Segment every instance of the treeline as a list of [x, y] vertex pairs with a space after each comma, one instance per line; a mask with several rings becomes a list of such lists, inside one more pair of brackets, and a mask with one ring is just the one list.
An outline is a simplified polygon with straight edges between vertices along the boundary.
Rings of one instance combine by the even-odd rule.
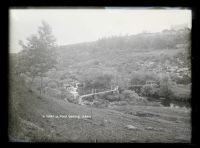
[[165, 30], [161, 32], [157, 33], [142, 33], [134, 35], [128, 36], [114, 36], [107, 38], [102, 38], [98, 40], [96, 44], [98, 48], [120, 49], [158, 49], [177, 48], [177, 46], [183, 44], [188, 44], [186, 43], [190, 42], [190, 31], [192, 31], [188, 28], [184, 28], [186, 29], [175, 30], [171, 29], [169, 30]]
[[182, 46], [190, 45], [190, 43], [191, 35], [190, 37], [191, 29], [187, 28], [183, 28], [185, 29], [176, 30], [172, 29], [166, 30], [161, 31], [163, 32], [151, 33], [140, 33], [135, 35], [117, 36], [105, 37], [101, 38], [96, 41], [92, 42], [75, 44], [63, 46], [59, 46], [63, 54], [64, 50], [73, 54], [76, 52], [80, 53], [88, 51], [89, 52], [93, 51], [106, 50], [123, 50], [152, 49], [174, 49], [179, 48]]

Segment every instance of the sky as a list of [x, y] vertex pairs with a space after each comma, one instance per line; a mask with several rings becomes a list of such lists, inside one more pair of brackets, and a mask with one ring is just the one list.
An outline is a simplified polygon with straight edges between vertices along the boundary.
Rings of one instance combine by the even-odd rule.
[[41, 24], [42, 20], [46, 21], [52, 28], [53, 33], [57, 40], [57, 45], [64, 45], [84, 42], [93, 41], [103, 37], [108, 37], [114, 35], [130, 35], [140, 33], [144, 31], [151, 32], [159, 32], [165, 29], [169, 29], [173, 25], [185, 24], [191, 29], [192, 14], [191, 10], [185, 9], [151, 9], [143, 8], [145, 9], [123, 8], [109, 8], [101, 9], [97, 8], [89, 9], [84, 8], [74, 9], [27, 9], [9, 9], [9, 19], [10, 23], [9, 30], [9, 52], [15, 53], [19, 52], [21, 48], [18, 43], [19, 39], [26, 43], [26, 38], [33, 34], [37, 34], [37, 29]]

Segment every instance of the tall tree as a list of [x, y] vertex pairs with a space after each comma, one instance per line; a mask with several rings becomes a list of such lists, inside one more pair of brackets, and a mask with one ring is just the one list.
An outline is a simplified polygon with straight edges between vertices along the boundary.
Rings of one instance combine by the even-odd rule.
[[42, 25], [38, 29], [38, 33], [27, 38], [27, 43], [25, 44], [21, 41], [19, 41], [19, 43], [23, 49], [21, 53], [19, 55], [19, 59], [18, 63], [19, 69], [21, 73], [29, 74], [32, 78], [30, 87], [31, 86], [36, 76], [41, 76], [41, 80], [40, 95], [42, 91], [42, 79], [44, 75], [45, 72], [54, 67], [57, 62], [56, 59], [56, 39], [54, 35], [52, 34], [52, 30], [49, 24], [44, 21], [42, 21]]

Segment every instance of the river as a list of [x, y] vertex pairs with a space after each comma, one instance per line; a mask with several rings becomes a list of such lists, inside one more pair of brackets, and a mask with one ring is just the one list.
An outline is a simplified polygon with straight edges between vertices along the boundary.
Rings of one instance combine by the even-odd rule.
[[148, 98], [148, 101], [155, 102], [160, 102], [163, 106], [167, 107], [178, 108], [184, 108], [182, 107], [187, 108], [191, 108], [191, 104], [190, 101], [181, 101], [166, 99], [161, 100], [150, 98]]

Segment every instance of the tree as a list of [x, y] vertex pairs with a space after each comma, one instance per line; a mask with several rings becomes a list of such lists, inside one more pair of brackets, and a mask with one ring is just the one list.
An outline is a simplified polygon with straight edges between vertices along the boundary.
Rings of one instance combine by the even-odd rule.
[[36, 76], [40, 76], [41, 78], [40, 95], [42, 91], [42, 76], [43, 78], [45, 72], [54, 67], [57, 62], [56, 59], [56, 50], [55, 52], [56, 46], [56, 40], [53, 34], [52, 35], [52, 30], [49, 24], [48, 24], [44, 21], [42, 21], [42, 25], [38, 29], [38, 33], [37, 35], [33, 35], [28, 38], [27, 39], [27, 44], [25, 44], [21, 41], [18, 42], [21, 46], [23, 50], [21, 51], [19, 55], [18, 66], [20, 70], [21, 73], [28, 73], [32, 78], [30, 87], [31, 86]]

